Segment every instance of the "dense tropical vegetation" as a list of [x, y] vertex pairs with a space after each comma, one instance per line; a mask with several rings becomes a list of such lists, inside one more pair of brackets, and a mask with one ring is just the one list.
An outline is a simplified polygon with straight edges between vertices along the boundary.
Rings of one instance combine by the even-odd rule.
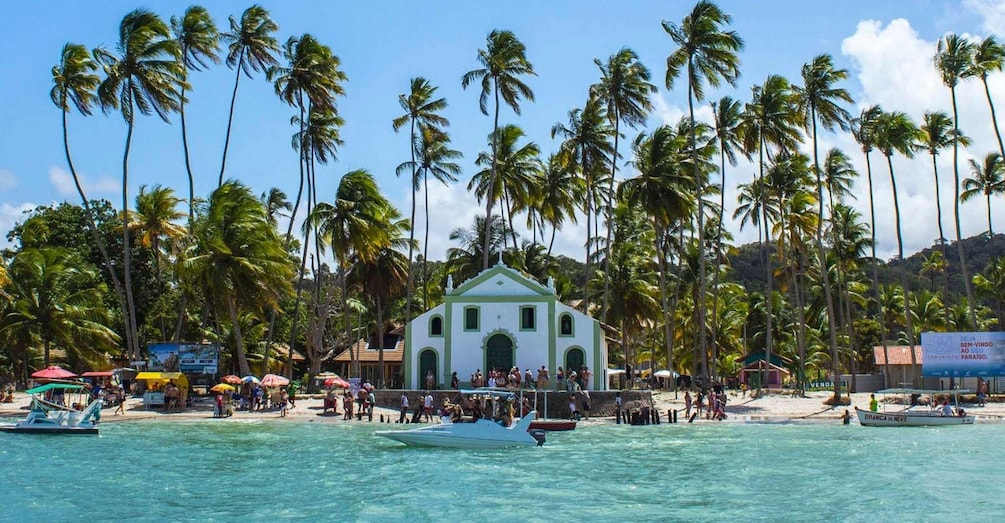
[[[665, 88], [687, 90], [688, 112], [680, 121], [646, 127], [655, 91], [649, 70], [627, 46], [596, 62], [597, 83], [583, 87], [583, 105], [555, 115], [554, 144], [534, 143], [516, 121], [501, 121], [504, 105], [519, 117], [522, 104], [534, 102], [532, 53], [511, 30], [493, 30], [473, 56], [476, 68], [458, 76], [462, 87], [479, 86], [479, 111], [493, 120], [484, 151], [454, 151], [436, 84], [416, 75], [397, 100], [402, 112], [388, 125], [407, 132], [408, 150], [393, 147], [413, 197], [406, 217], [390, 203], [365, 168], [344, 173], [331, 200], [317, 192], [319, 170], [338, 160], [343, 123], [337, 104], [348, 79], [334, 50], [307, 33], [279, 42], [279, 25], [261, 6], [251, 6], [220, 31], [207, 10], [195, 5], [168, 22], [142, 8], [123, 17], [115, 47], [93, 49], [68, 42], [58, 55], [50, 97], [61, 113], [64, 151], [81, 203], [38, 207], [7, 234], [14, 247], [4, 252], [0, 272], [0, 375], [24, 380], [32, 369], [50, 362], [56, 349], [75, 367], [141, 358], [146, 342], [158, 340], [209, 340], [223, 343], [227, 368], [236, 372], [320, 372], [322, 361], [368, 335], [378, 339], [440, 301], [447, 277], [459, 284], [498, 258], [544, 283], [551, 277], [560, 296], [613, 328], [610, 365], [663, 368], [716, 380], [736, 375], [739, 356], [755, 350], [791, 359], [795, 386], [803, 389], [814, 376], [871, 369], [873, 346], [917, 342], [922, 331], [996, 329], [1005, 318], [1005, 264], [991, 222], [992, 210], [1005, 191], [1005, 161], [988, 78], [1002, 71], [1005, 49], [992, 37], [976, 43], [952, 33], [940, 39], [934, 61], [953, 100], [953, 114], [931, 111], [915, 118], [894, 108], [867, 107], [854, 117], [846, 70], [836, 68], [830, 55], [810, 57], [795, 80], [771, 74], [745, 98], [735, 94], [712, 101], [713, 121], [697, 120], [695, 103], [706, 101], [706, 87], [735, 86], [741, 72], [742, 38], [730, 29], [731, 17], [711, 1], [702, 0], [680, 21], [662, 21], [667, 40]], [[262, 81], [262, 75], [290, 111], [300, 184], [292, 202], [276, 187], [259, 196], [225, 169], [230, 142], [242, 138], [232, 125], [241, 80]], [[91, 117], [94, 107], [121, 114], [126, 125], [120, 206], [88, 198], [79, 180], [67, 117], [73, 111]], [[130, 204], [131, 141], [138, 117], [154, 114], [168, 122], [178, 115], [185, 158], [187, 199], [168, 186], [143, 187]], [[191, 163], [186, 105], [198, 82], [192, 74], [222, 61], [236, 71], [219, 168]], [[893, 159], [924, 153], [931, 155], [939, 222], [930, 226], [939, 239], [934, 247], [909, 259], [903, 249], [903, 220]], [[486, 208], [470, 226], [451, 231], [448, 253], [429, 253], [429, 180], [445, 184], [462, 181]], [[959, 83], [982, 81], [999, 149], [961, 166], [960, 148], [969, 146], [955, 103]], [[860, 181], [847, 151], [821, 148], [819, 134], [851, 132], [866, 160], [869, 218], [850, 205], [851, 185]], [[952, 150], [956, 257], [948, 255], [936, 156]], [[894, 206], [898, 255], [888, 263], [876, 258], [876, 205]], [[583, 262], [551, 253], [555, 238], [565, 225], [586, 221]], [[987, 237], [962, 238], [959, 207], [981, 204], [989, 215]], [[756, 167], [754, 178], [738, 185], [736, 202], [726, 201], [726, 171], [742, 157]], [[727, 214], [758, 233], [758, 245], [736, 246], [724, 224]], [[306, 355], [306, 369], [272, 357], [275, 343], [287, 343]], [[893, 189], [891, 202], [873, 202], [873, 183], [887, 174]], [[216, 188], [208, 195], [195, 195], [195, 178], [216, 175]], [[415, 227], [420, 190], [427, 224], [421, 239]], [[457, 161], [476, 157], [477, 172], [463, 173]], [[887, 165], [872, 173], [877, 151]]]

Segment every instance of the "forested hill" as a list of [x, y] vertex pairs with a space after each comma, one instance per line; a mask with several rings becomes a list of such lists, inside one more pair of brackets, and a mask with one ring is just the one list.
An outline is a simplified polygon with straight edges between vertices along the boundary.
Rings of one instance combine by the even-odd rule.
[[[930, 270], [933, 255], [938, 256], [941, 249], [937, 244], [910, 255], [902, 262], [897, 259], [882, 261], [878, 267], [878, 279], [881, 284], [900, 284], [900, 271], [907, 270], [908, 284], [912, 291], [938, 289], [940, 285], [940, 274]], [[765, 282], [763, 260], [758, 244], [753, 243], [740, 246], [730, 258], [731, 271], [729, 279], [740, 282], [750, 291], [763, 292]], [[1000, 257], [1005, 251], [1005, 234], [996, 234], [993, 242], [989, 242], [987, 234], [962, 239], [968, 273], [971, 278], [976, 274], [984, 272], [993, 256]], [[953, 298], [964, 296], [965, 290], [960, 269], [959, 257], [956, 241], [945, 244], [945, 257], [949, 278], [949, 292]], [[872, 271], [866, 266], [866, 271]]]

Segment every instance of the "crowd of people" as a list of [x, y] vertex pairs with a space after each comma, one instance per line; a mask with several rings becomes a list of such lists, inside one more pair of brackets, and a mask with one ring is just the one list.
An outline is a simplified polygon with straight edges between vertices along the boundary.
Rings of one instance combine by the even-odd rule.
[[[487, 376], [482, 373], [481, 369], [477, 369], [470, 377], [471, 386], [475, 388], [484, 387], [497, 388], [551, 390], [551, 383], [550, 374], [546, 366], [542, 365], [535, 374], [529, 367], [522, 371], [519, 367], [514, 366], [508, 372], [497, 368], [489, 369]], [[556, 373], [554, 390], [564, 390], [568, 392], [575, 392], [588, 389], [592, 374], [587, 366], [582, 366], [579, 371], [571, 370], [567, 375], [563, 367], [559, 366]], [[452, 388], [456, 389], [456, 384], [452, 381]], [[452, 374], [456, 379], [456, 371]]]

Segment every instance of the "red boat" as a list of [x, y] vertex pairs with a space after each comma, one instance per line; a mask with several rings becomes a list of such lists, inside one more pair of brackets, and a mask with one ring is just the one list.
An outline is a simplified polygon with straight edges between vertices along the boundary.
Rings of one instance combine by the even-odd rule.
[[538, 429], [548, 431], [570, 431], [575, 429], [577, 424], [576, 420], [544, 419], [539, 419], [531, 422], [529, 428], [531, 430]]

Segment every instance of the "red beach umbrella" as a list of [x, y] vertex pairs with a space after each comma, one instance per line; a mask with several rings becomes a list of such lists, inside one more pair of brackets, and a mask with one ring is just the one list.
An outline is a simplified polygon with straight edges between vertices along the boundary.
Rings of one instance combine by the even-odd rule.
[[326, 388], [340, 387], [341, 388], [350, 388], [350, 384], [346, 381], [340, 377], [336, 376], [335, 377], [329, 378], [325, 380], [324, 384]]
[[277, 375], [273, 374], [266, 374], [261, 381], [261, 385], [268, 388], [271, 387], [280, 387], [284, 386], [289, 385], [290, 381], [289, 379], [282, 376]]
[[57, 366], [50, 366], [32, 374], [31, 377], [38, 379], [61, 379], [77, 377], [76, 374]]
[[225, 383], [232, 384], [239, 384], [243, 381], [242, 380], [241, 378], [235, 375], [227, 375], [222, 378], [221, 381]]

